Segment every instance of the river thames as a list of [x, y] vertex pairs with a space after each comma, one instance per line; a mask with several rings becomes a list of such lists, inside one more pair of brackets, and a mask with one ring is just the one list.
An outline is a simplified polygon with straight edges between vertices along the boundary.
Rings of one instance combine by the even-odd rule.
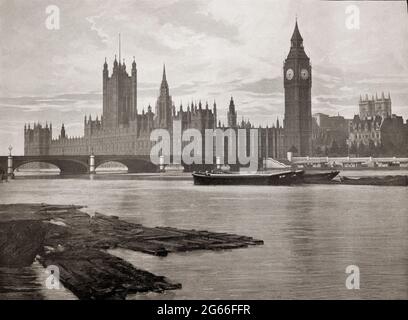
[[[183, 289], [162, 293], [131, 295], [130, 299], [346, 299], [408, 299], [408, 187], [387, 187], [340, 185], [268, 186], [194, 186], [190, 176], [181, 177], [140, 175], [100, 174], [91, 179], [87, 176], [62, 178], [48, 177], [20, 177], [8, 183], [0, 183], [0, 203], [38, 203], [87, 205], [86, 211], [90, 213], [98, 212], [115, 215], [132, 222], [150, 226], [161, 226], [235, 233], [264, 240], [264, 245], [242, 249], [213, 252], [203, 251], [171, 254], [165, 258], [119, 249], [109, 251], [139, 267], [182, 284]], [[76, 298], [67, 290], [46, 290], [44, 269], [36, 262], [32, 267], [21, 269], [0, 269], [0, 298], [51, 299], [71, 299]], [[345, 272], [347, 265], [357, 265], [360, 270], [360, 290], [348, 290], [345, 285], [347, 276]], [[408, 171], [386, 172], [375, 171], [375, 174], [408, 174]], [[353, 171], [342, 175], [364, 175], [368, 172]]]

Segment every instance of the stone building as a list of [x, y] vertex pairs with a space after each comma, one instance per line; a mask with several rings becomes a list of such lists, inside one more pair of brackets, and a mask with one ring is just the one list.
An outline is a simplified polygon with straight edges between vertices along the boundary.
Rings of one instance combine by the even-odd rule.
[[[172, 131], [173, 121], [180, 121], [182, 130], [193, 128], [202, 132], [203, 138], [205, 129], [213, 129], [220, 128], [224, 130], [229, 128], [238, 129], [250, 129], [255, 128], [249, 121], [237, 123], [237, 114], [234, 101], [231, 96], [227, 117], [228, 121], [228, 127], [217, 121], [217, 106], [215, 100], [211, 108], [208, 103], [196, 102], [189, 103], [185, 110], [181, 104], [177, 110], [172, 101], [164, 66], [162, 79], [154, 113], [151, 106], [139, 113], [137, 107], [137, 78], [136, 63], [132, 62], [132, 76], [127, 75], [125, 63], [118, 63], [115, 57], [112, 74], [109, 76], [106, 60], [103, 66], [103, 115], [94, 119], [90, 116], [84, 118], [84, 135], [80, 137], [68, 137], [63, 123], [58, 138], [52, 138], [52, 124], [44, 126], [40, 124], [29, 125], [24, 128], [25, 155], [88, 155], [92, 153], [96, 155], [149, 155], [153, 144], [150, 140], [150, 134], [156, 127]], [[259, 156], [267, 157], [283, 158], [283, 129], [278, 122], [276, 127], [259, 128]]]
[[[167, 79], [166, 71], [164, 66], [160, 88], [154, 111], [150, 105], [145, 109], [139, 110], [137, 99], [137, 67], [134, 59], [129, 74], [124, 61], [118, 61], [115, 56], [111, 75], [106, 60], [103, 65], [102, 76], [103, 99], [102, 108], [102, 115], [93, 119], [89, 116], [84, 118], [84, 135], [80, 137], [68, 137], [63, 124], [58, 138], [53, 138], [51, 125], [43, 126], [39, 124], [24, 126], [24, 149], [25, 155], [110, 155], [149, 155], [154, 142], [150, 142], [150, 133], [157, 128], [168, 129], [171, 133], [174, 121], [181, 121], [183, 130], [190, 128], [194, 128], [202, 132], [206, 129], [244, 129], [248, 131], [255, 128], [249, 121], [238, 123], [235, 102], [231, 97], [227, 113], [227, 126], [222, 125], [217, 119], [217, 106], [214, 100], [212, 108], [206, 103], [196, 102], [188, 104], [185, 110], [181, 104], [177, 109], [173, 103]], [[291, 48], [284, 65], [285, 117], [283, 126], [277, 121], [276, 125], [264, 128], [258, 127], [258, 153], [260, 158], [271, 157], [279, 159], [285, 158], [288, 150], [294, 151], [298, 155], [310, 155], [312, 147], [311, 86], [311, 67], [309, 59], [303, 48], [303, 41], [296, 22], [295, 28], [291, 40]]]
[[312, 129], [311, 98], [312, 74], [310, 60], [305, 52], [303, 44], [303, 39], [299, 31], [297, 21], [295, 27], [291, 40], [291, 47], [288, 55], [284, 63], [283, 69], [285, 98], [285, 117], [284, 121], [285, 135], [285, 151], [291, 151], [294, 155], [303, 156], [307, 156], [311, 155], [312, 149]]
[[360, 96], [359, 107], [359, 115], [362, 120], [369, 118], [373, 118], [377, 116], [384, 118], [390, 117], [392, 115], [391, 108], [391, 100], [390, 93], [388, 93], [388, 97], [384, 97], [384, 91], [379, 99], [377, 94], [370, 99], [366, 93], [365, 99]]
[[125, 65], [117, 62], [115, 57], [112, 75], [108, 77], [107, 63], [104, 64], [103, 75], [104, 82], [103, 89], [103, 115], [99, 118], [93, 119], [89, 116], [84, 118], [84, 135], [80, 137], [68, 137], [65, 131], [65, 126], [62, 124], [61, 133], [58, 138], [52, 139], [52, 127], [43, 127], [39, 124], [35, 124], [33, 128], [25, 126], [25, 155], [72, 155], [103, 154], [138, 155], [149, 155], [152, 145], [150, 138], [151, 131], [156, 128], [171, 129], [173, 120], [181, 120], [183, 129], [194, 128], [201, 130], [208, 128], [216, 128], [216, 102], [210, 110], [207, 103], [204, 108], [201, 103], [188, 105], [185, 111], [181, 105], [177, 112], [172, 102], [164, 68], [163, 76], [159, 94], [156, 104], [156, 113], [153, 113], [151, 105], [147, 106], [147, 111], [143, 110], [139, 114], [137, 110], [137, 104], [133, 95], [136, 91], [136, 85], [133, 80], [136, 76], [136, 63], [132, 64], [132, 77], [128, 76]]
[[349, 136], [347, 141], [350, 154], [357, 154], [363, 156], [381, 155], [388, 156], [407, 155], [408, 151], [408, 124], [404, 122], [403, 117], [392, 114], [391, 105], [391, 99], [389, 93], [386, 99], [383, 93], [380, 99], [379, 97], [368, 99], [367, 95], [365, 99], [360, 98], [360, 114], [355, 116], [350, 125]]
[[[47, 123], [44, 128], [40, 123], [34, 123], [33, 127], [29, 124], [24, 126], [24, 142], [25, 148], [24, 153], [27, 155], [42, 155], [49, 154], [49, 151], [52, 138], [52, 124], [48, 125]], [[65, 132], [64, 125], [61, 132]]]
[[349, 134], [349, 120], [339, 115], [335, 116], [331, 116], [321, 113], [313, 113], [312, 134], [313, 155], [346, 155], [348, 151], [347, 145], [347, 141]]

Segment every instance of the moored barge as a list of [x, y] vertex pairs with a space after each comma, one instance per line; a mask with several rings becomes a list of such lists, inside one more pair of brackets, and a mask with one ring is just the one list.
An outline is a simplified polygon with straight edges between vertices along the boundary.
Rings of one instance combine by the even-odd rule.
[[238, 173], [230, 173], [222, 172], [224, 173], [202, 172], [195, 172], [191, 175], [193, 175], [195, 185], [289, 185], [294, 184], [298, 182], [301, 175], [305, 172], [299, 169], [298, 171], [287, 171], [272, 173], [258, 173], [254, 174]]

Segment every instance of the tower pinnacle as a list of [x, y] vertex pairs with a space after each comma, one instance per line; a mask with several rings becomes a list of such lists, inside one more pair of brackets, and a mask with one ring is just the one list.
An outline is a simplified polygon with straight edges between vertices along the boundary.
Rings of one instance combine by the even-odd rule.
[[297, 20], [297, 17], [296, 20], [294, 31], [292, 35], [291, 40], [292, 47], [297, 47], [302, 46], [303, 39], [299, 31]]
[[166, 73], [165, 64], [163, 64], [163, 71], [162, 82], [166, 82], [167, 81], [166, 77]]

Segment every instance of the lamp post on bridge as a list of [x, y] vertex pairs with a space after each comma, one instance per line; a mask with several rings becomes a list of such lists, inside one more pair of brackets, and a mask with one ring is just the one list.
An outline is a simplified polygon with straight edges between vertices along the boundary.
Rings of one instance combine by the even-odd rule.
[[95, 157], [93, 153], [93, 149], [92, 148], [89, 160], [89, 173], [91, 174], [95, 174], [96, 170], [95, 169]]
[[13, 179], [14, 177], [13, 161], [12, 152], [13, 147], [10, 145], [8, 148], [9, 152], [7, 164], [7, 174], [9, 178]]

